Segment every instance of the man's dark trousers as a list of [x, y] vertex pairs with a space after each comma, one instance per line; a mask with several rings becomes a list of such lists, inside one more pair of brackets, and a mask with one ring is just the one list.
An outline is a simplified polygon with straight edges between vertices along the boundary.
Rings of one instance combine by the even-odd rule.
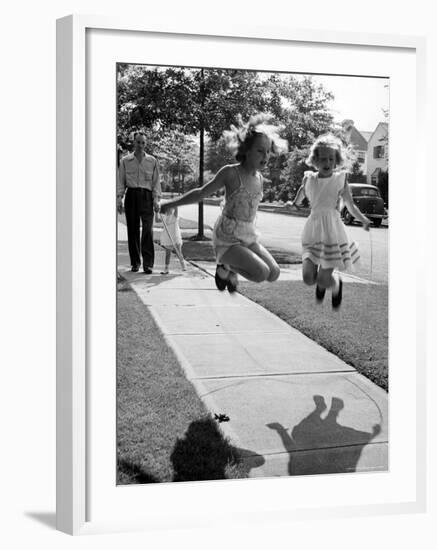
[[[154, 213], [152, 192], [143, 188], [128, 188], [126, 193], [125, 202], [125, 210], [128, 238], [128, 244], [131, 266], [140, 266], [142, 257], [144, 267], [152, 268], [154, 263], [153, 226]], [[140, 242], [140, 220], [142, 225], [141, 238]]]

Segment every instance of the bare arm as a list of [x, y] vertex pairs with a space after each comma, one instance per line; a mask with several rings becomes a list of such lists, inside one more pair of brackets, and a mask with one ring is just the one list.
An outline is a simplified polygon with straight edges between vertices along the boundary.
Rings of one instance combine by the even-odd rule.
[[155, 200], [159, 200], [161, 196], [161, 188], [160, 175], [159, 164], [156, 158], [153, 172], [152, 181], [152, 189], [153, 199]]
[[294, 199], [293, 202], [296, 207], [299, 207], [305, 197], [305, 179], [304, 181], [298, 190]]
[[305, 177], [302, 184], [299, 188], [297, 192], [293, 201], [287, 201], [285, 205], [287, 207], [295, 207], [298, 209], [302, 201], [305, 196]]
[[165, 212], [167, 209], [185, 205], [197, 203], [225, 186], [229, 167], [225, 166], [217, 172], [213, 179], [201, 187], [191, 190], [177, 199], [174, 199], [161, 204], [161, 212]]
[[346, 179], [342, 192], [341, 190], [341, 195], [348, 210], [353, 217], [357, 219], [363, 224], [363, 227], [367, 232], [371, 223], [369, 219], [362, 213], [354, 202], [352, 196], [349, 186]]
[[117, 188], [117, 196], [119, 197], [123, 197], [125, 192], [126, 183], [125, 170], [124, 161], [125, 160], [121, 159], [118, 171]]

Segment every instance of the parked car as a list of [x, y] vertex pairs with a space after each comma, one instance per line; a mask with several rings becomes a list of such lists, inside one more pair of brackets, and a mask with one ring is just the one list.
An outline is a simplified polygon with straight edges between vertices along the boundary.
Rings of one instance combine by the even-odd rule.
[[[370, 219], [375, 226], [379, 227], [386, 216], [386, 212], [384, 206], [384, 202], [378, 188], [372, 185], [366, 184], [351, 183], [349, 185], [353, 199], [355, 203], [363, 214]], [[343, 203], [340, 207], [340, 211], [345, 224], [353, 224], [354, 218], [349, 212]]]

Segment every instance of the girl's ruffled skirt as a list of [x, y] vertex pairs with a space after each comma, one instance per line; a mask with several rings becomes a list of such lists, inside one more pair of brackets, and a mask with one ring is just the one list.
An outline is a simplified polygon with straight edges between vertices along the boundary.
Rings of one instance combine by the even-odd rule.
[[348, 270], [353, 271], [359, 264], [360, 255], [357, 243], [353, 241], [349, 242], [345, 227], [338, 212], [327, 211], [323, 213], [311, 214], [305, 225], [302, 236], [302, 260], [309, 259], [315, 264], [327, 269], [330, 268], [342, 271]]
[[230, 218], [222, 214], [216, 221], [213, 232], [213, 244], [216, 254], [217, 262], [220, 262], [225, 252], [234, 245], [240, 245], [248, 247], [259, 240], [259, 232], [256, 230], [254, 222], [247, 222]]

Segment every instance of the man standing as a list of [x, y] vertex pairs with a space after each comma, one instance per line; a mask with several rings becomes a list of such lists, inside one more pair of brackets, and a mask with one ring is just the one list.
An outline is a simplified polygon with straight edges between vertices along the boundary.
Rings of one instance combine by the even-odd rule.
[[[153, 225], [154, 211], [159, 211], [159, 201], [161, 194], [161, 188], [158, 162], [155, 158], [145, 152], [146, 141], [145, 134], [137, 131], [134, 135], [134, 152], [123, 157], [120, 162], [117, 195], [117, 207], [120, 214], [122, 210], [122, 200], [125, 194], [124, 203], [128, 237], [128, 245], [132, 272], [138, 272], [142, 257], [144, 273], [151, 274], [154, 262]], [[140, 220], [142, 228], [140, 241]]]

